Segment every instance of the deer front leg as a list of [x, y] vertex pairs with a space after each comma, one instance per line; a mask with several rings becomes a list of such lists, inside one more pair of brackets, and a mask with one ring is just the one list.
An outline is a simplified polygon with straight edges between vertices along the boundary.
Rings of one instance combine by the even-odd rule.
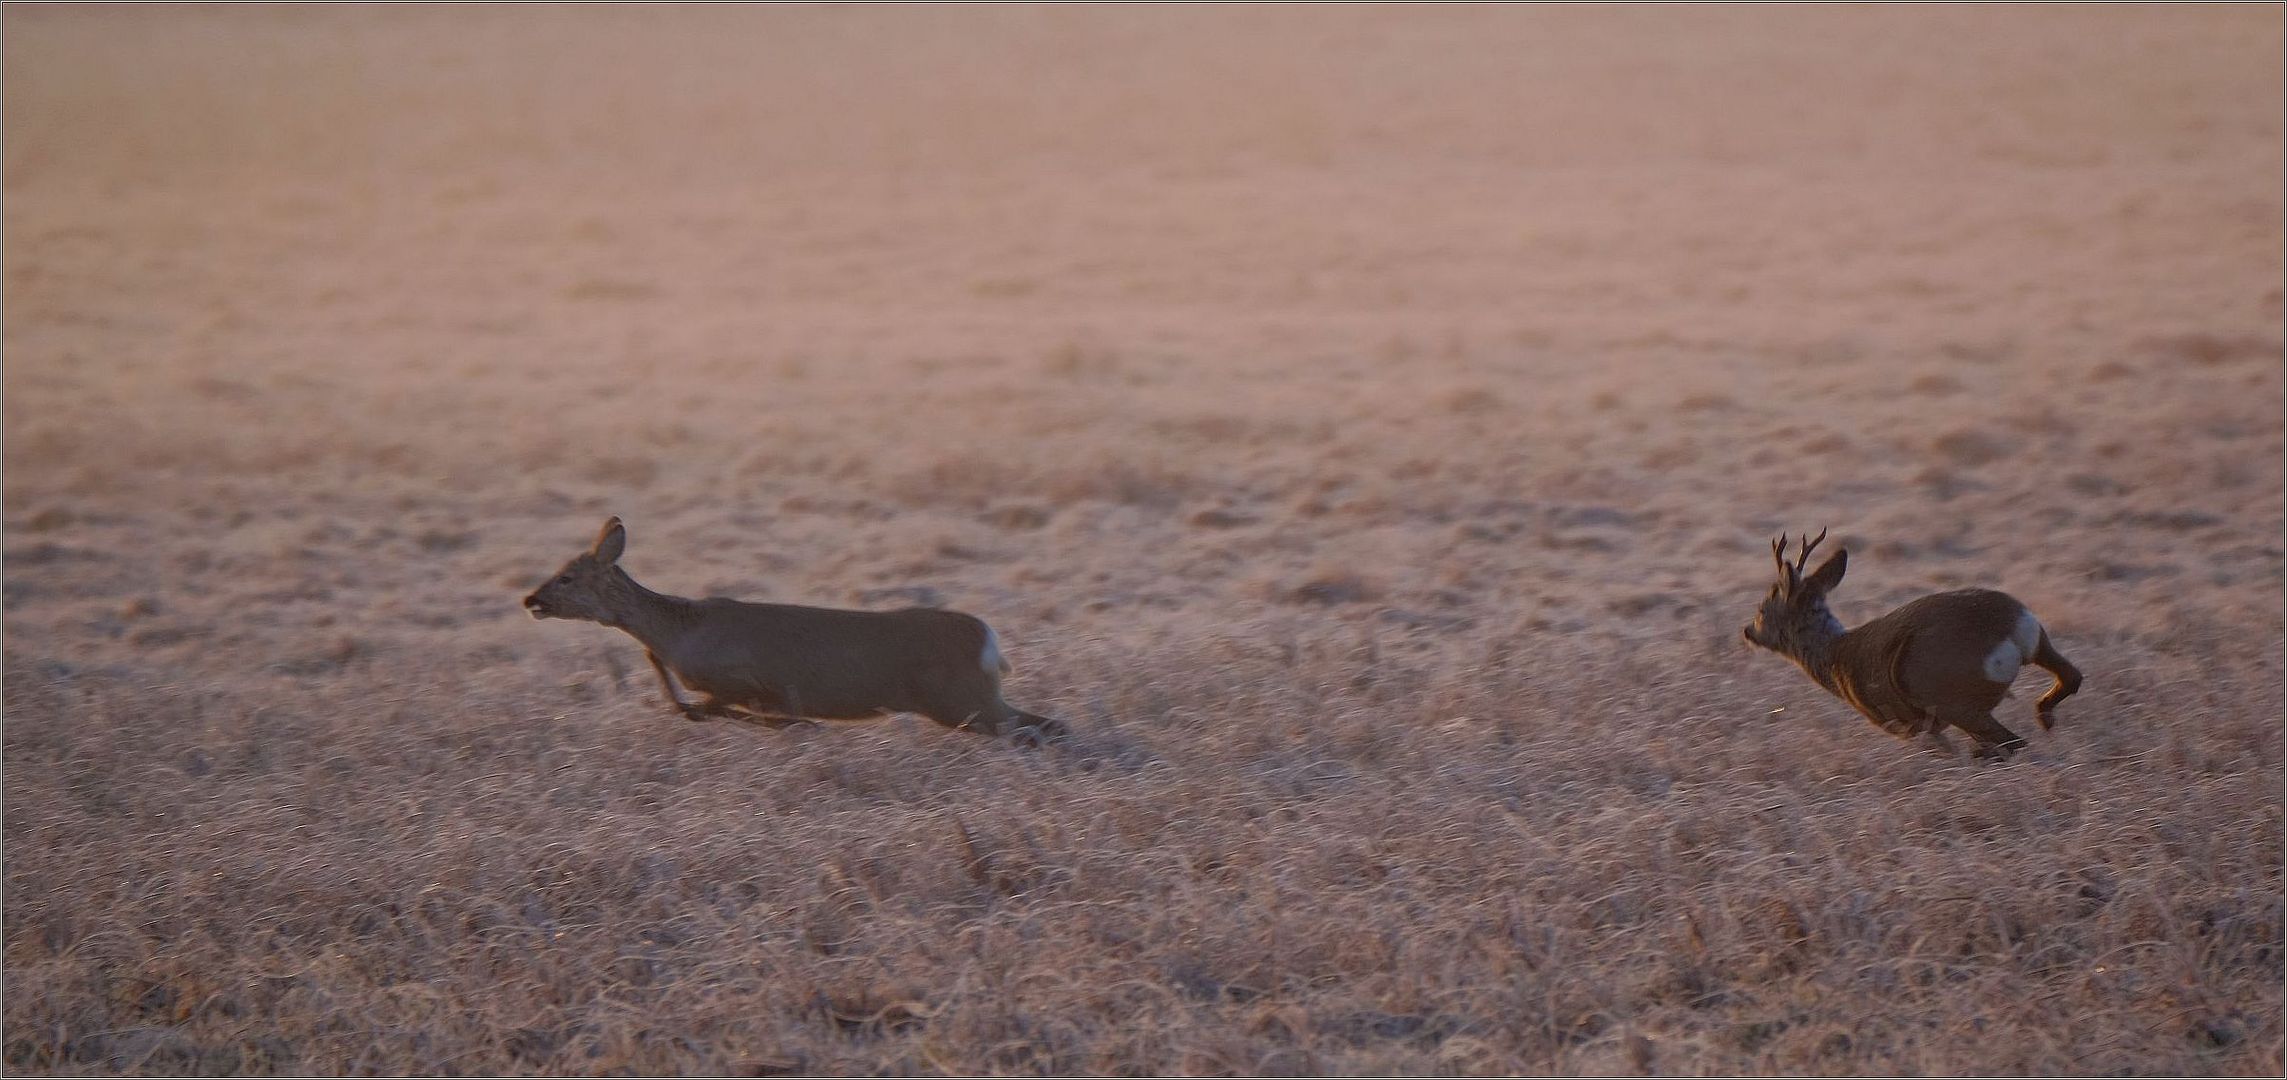
[[684, 702], [678, 694], [671, 673], [653, 651], [646, 649], [645, 655], [660, 680], [666, 697], [675, 710], [689, 720], [698, 722], [720, 714], [709, 708]]
[[772, 730], [780, 730], [791, 727], [816, 727], [816, 722], [800, 717], [754, 712], [710, 703], [721, 710], [721, 715], [739, 722]]
[[1928, 714], [1917, 712], [1893, 712], [1887, 715], [1862, 706], [1861, 711], [1875, 727], [1897, 738], [1911, 742], [1924, 733], [1943, 725], [1933, 722]]
[[1934, 750], [1940, 752], [1947, 757], [1957, 757], [1960, 752], [1940, 728], [1934, 727], [1915, 737], [1916, 742], [1925, 742]]
[[1989, 712], [1982, 712], [1972, 708], [1939, 709], [1939, 719], [1971, 735], [1977, 741], [1976, 756], [2004, 758], [2027, 745], [2026, 741], [1993, 719]]

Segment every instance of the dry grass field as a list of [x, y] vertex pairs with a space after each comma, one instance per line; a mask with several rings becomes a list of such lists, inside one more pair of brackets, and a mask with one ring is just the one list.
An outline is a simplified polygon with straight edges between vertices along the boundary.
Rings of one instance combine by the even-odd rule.
[[[2282, 1069], [2282, 15], [2279, 9], [125, 9], [8, 6], [4, 30], [4, 1056], [9, 1073], [2231, 1073]], [[1016, 664], [1010, 700], [1073, 725], [1071, 741], [1037, 753], [906, 717], [777, 733], [673, 717], [634, 645], [614, 630], [528, 618], [517, 602], [616, 513], [629, 523], [628, 570], [661, 591], [856, 607], [941, 603], [991, 620]], [[2024, 598], [2090, 679], [2049, 734], [2031, 724], [2032, 670], [1999, 715], [2034, 744], [2007, 764], [1943, 756], [1887, 737], [1739, 633], [1770, 581], [1769, 537], [1829, 525], [1853, 554], [1837, 611], [1853, 623], [1927, 590], [1982, 583]]]

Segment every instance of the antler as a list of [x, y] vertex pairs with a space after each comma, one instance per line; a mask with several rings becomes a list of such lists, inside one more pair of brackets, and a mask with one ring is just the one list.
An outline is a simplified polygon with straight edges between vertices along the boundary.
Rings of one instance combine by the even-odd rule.
[[1790, 589], [1800, 583], [1803, 571], [1812, 551], [1828, 536], [1827, 529], [1822, 529], [1815, 539], [1805, 534], [1797, 538], [1800, 546], [1798, 555], [1791, 564], [1786, 557], [1787, 536], [1783, 534], [1772, 542], [1773, 555], [1783, 580]]
[[1811, 553], [1827, 537], [1827, 530], [1823, 528], [1816, 538], [1802, 538], [1800, 552], [1793, 566], [1794, 576], [1799, 577]]

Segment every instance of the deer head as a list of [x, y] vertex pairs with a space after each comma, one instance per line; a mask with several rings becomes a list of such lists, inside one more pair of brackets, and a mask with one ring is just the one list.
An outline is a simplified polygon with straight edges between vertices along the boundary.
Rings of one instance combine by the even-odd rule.
[[615, 566], [626, 545], [626, 531], [616, 515], [604, 525], [590, 551], [576, 556], [561, 568], [557, 575], [522, 601], [534, 618], [576, 619], [612, 624], [622, 617], [622, 606], [632, 593], [632, 582]]
[[1752, 644], [1798, 659], [1815, 647], [1842, 635], [1844, 629], [1828, 608], [1826, 596], [1843, 578], [1847, 562], [1847, 550], [1838, 550], [1815, 571], [1806, 576], [1803, 570], [1812, 551], [1827, 537], [1824, 529], [1816, 538], [1798, 537], [1799, 552], [1791, 564], [1786, 556], [1787, 540], [1784, 533], [1771, 544], [1779, 575], [1753, 621], [1743, 631], [1743, 637]]

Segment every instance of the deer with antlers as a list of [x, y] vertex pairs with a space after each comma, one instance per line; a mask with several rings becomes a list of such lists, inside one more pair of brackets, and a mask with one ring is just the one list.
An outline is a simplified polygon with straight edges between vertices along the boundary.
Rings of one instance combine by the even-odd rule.
[[1807, 577], [1803, 571], [1811, 553], [1827, 536], [1824, 530], [1815, 538], [1798, 538], [1799, 552], [1790, 564], [1784, 534], [1771, 545], [1780, 574], [1754, 620], [1742, 631], [1746, 641], [1789, 658], [1825, 689], [1844, 700], [1883, 730], [1907, 739], [1924, 736], [1950, 750], [1942, 729], [1955, 726], [1976, 740], [1978, 755], [2006, 756], [2027, 743], [1991, 716], [2022, 666], [2030, 663], [2054, 675], [2055, 682], [2038, 701], [2035, 716], [2044, 730], [2053, 727], [2055, 706], [2080, 688], [2083, 675], [2054, 648], [2044, 627], [2025, 605], [2003, 592], [1972, 588], [1924, 596], [1848, 631], [1828, 608], [1827, 597], [1846, 572], [1847, 550], [1838, 550]]

